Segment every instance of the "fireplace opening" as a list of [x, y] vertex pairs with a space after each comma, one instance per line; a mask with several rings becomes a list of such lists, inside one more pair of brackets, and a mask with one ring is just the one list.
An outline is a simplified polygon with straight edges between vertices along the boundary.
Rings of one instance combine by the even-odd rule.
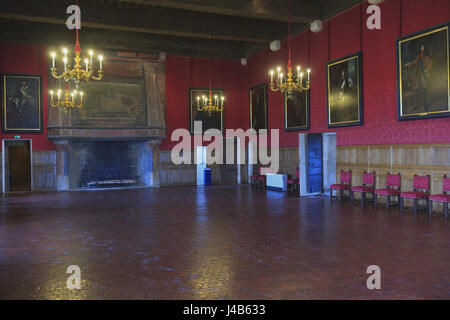
[[151, 174], [151, 153], [146, 146], [146, 142], [134, 141], [72, 141], [69, 146], [69, 157], [70, 161], [68, 166], [70, 186], [71, 189], [86, 188], [104, 188], [133, 187], [144, 186], [146, 182], [145, 179]]

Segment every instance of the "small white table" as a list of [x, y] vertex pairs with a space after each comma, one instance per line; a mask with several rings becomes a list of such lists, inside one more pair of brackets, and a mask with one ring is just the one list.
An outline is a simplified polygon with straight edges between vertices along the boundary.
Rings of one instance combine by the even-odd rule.
[[266, 184], [267, 188], [282, 191], [286, 191], [287, 189], [287, 179], [288, 175], [286, 174], [268, 174], [270, 173], [266, 174]]

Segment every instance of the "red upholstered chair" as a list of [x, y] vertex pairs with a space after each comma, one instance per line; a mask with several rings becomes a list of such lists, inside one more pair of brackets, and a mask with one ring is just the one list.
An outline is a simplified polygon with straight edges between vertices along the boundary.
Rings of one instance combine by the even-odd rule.
[[413, 200], [413, 208], [415, 215], [417, 212], [417, 204], [418, 200], [426, 200], [427, 208], [429, 207], [429, 200], [428, 202], [430, 183], [430, 175], [424, 176], [420, 176], [414, 175], [413, 182], [413, 191], [407, 192], [402, 192], [400, 196], [400, 209], [403, 210], [403, 206], [404, 198]]
[[292, 185], [292, 190], [295, 191], [297, 190], [297, 186], [299, 185], [299, 168], [296, 168], [296, 178], [291, 179], [287, 179], [287, 187], [289, 191], [289, 186]]
[[447, 218], [448, 212], [448, 203], [450, 203], [450, 193], [449, 195], [450, 189], [450, 178], [447, 177], [447, 175], [444, 175], [443, 180], [443, 194], [430, 195], [429, 200], [429, 213], [431, 216], [433, 208], [433, 204], [432, 206], [433, 201], [440, 202], [443, 204], [445, 218]]
[[262, 186], [260, 187], [265, 188], [266, 184], [266, 175], [261, 171], [265, 170], [265, 173], [270, 173], [269, 170], [270, 172], [269, 168], [259, 167], [258, 185], [258, 186]]
[[354, 192], [358, 192], [361, 193], [361, 202], [364, 206], [366, 199], [366, 193], [368, 193], [372, 194], [372, 198], [374, 197], [375, 185], [375, 172], [371, 173], [367, 173], [364, 170], [362, 182], [362, 186], [355, 186], [351, 187], [351, 201], [353, 205], [354, 199]]
[[333, 190], [336, 190], [338, 193], [337, 197], [340, 201], [343, 197], [343, 193], [345, 190], [350, 191], [351, 189], [352, 173], [350, 169], [348, 172], [341, 170], [340, 179], [340, 184], [334, 184], [330, 186], [330, 199], [332, 200], [334, 196], [333, 195]]
[[386, 188], [382, 189], [376, 189], [374, 195], [374, 206], [376, 207], [377, 205], [378, 195], [386, 196], [387, 198], [386, 206], [388, 209], [391, 205], [391, 197], [395, 196], [399, 197], [401, 192], [401, 177], [400, 173], [396, 175], [388, 173], [386, 179]]
[[260, 175], [258, 174], [256, 175], [254, 175], [250, 176], [250, 181], [252, 185], [254, 184], [258, 184], [258, 179]]

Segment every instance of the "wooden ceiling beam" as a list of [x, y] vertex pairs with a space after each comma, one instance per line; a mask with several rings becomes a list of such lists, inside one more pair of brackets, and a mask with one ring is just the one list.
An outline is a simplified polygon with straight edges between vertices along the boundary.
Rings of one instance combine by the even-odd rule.
[[[208, 0], [116, 0], [117, 2], [132, 3], [178, 9], [213, 14], [235, 16], [256, 19], [279, 21], [288, 21], [288, 2], [277, 0], [249, 0], [245, 1], [241, 0], [214, 1]], [[320, 17], [320, 4], [318, 0], [297, 0], [292, 2], [291, 15], [291, 21], [298, 23], [308, 23]]]
[[[196, 57], [230, 59], [234, 60], [243, 57], [248, 50], [250, 45], [245, 43], [215, 40], [195, 39], [191, 39], [181, 38], [176, 41], [170, 41], [171, 37], [155, 35], [150, 36], [143, 33], [134, 33], [119, 31], [114, 31], [86, 28], [87, 31], [80, 34], [80, 41], [83, 49], [93, 48], [98, 50], [113, 51], [125, 51], [147, 53], [152, 53], [165, 52], [169, 54]], [[16, 21], [0, 19], [0, 41], [7, 42], [14, 42], [18, 41], [26, 43], [37, 43], [52, 48], [59, 48], [62, 46], [73, 46], [75, 39], [75, 33], [66, 29], [55, 28], [52, 24], [43, 23]]]

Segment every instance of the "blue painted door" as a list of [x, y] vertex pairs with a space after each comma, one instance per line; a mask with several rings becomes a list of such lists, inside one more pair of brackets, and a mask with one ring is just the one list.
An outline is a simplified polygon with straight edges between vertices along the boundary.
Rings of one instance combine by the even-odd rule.
[[307, 175], [308, 179], [308, 193], [323, 193], [323, 167], [322, 160], [323, 156], [322, 138], [322, 134], [308, 134], [307, 142], [308, 150], [308, 161], [307, 163], [308, 167], [308, 171]]

